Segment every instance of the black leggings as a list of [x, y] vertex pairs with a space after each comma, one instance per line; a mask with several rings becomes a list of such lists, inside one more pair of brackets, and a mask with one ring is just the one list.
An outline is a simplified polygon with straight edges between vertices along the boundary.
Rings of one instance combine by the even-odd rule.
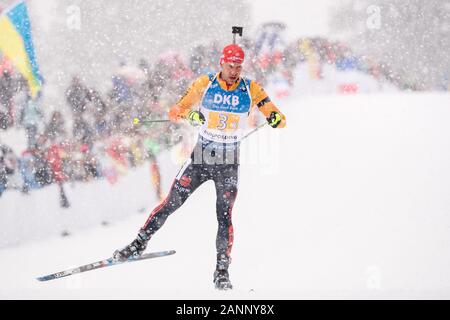
[[233, 241], [232, 210], [237, 194], [238, 176], [239, 164], [216, 164], [212, 165], [202, 164], [194, 164], [192, 157], [184, 164], [173, 183], [167, 198], [157, 207], [153, 210], [142, 229], [147, 231], [147, 234], [151, 236], [164, 224], [168, 216], [180, 207], [187, 199], [200, 185], [209, 180], [213, 180], [216, 188], [216, 209], [218, 224], [218, 231], [216, 241], [216, 246], [218, 257], [218, 263], [222, 264], [221, 268], [225, 269], [228, 268]]

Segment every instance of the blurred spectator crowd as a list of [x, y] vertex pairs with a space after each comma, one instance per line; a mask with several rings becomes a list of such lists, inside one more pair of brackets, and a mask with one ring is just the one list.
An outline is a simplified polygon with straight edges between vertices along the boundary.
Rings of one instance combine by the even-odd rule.
[[[189, 152], [189, 141], [183, 141], [184, 131], [188, 129], [185, 124], [173, 124], [135, 125], [132, 119], [165, 119], [168, 108], [177, 101], [192, 80], [201, 74], [218, 72], [221, 48], [217, 43], [194, 47], [186, 60], [178, 52], [167, 52], [151, 63], [142, 58], [134, 67], [122, 62], [112, 77], [109, 92], [103, 94], [84, 82], [79, 74], [73, 77], [64, 94], [67, 106], [48, 114], [39, 97], [33, 100], [28, 93], [27, 84], [0, 55], [0, 196], [8, 189], [14, 189], [26, 193], [54, 183], [60, 185], [62, 206], [69, 206], [62, 187], [66, 182], [85, 182], [105, 177], [112, 184], [130, 168], [138, 166], [147, 161], [156, 161], [157, 153], [184, 142], [183, 153]], [[389, 81], [401, 89], [415, 89], [414, 84], [404, 83], [400, 76], [394, 74], [383, 65], [366, 56], [357, 56], [343, 43], [329, 41], [323, 38], [311, 38], [299, 39], [291, 43], [284, 43], [282, 35], [285, 26], [280, 23], [268, 23], [263, 25], [256, 39], [243, 38], [240, 42], [246, 53], [245, 74], [259, 82], [264, 86], [275, 81], [283, 81], [286, 85], [277, 94], [277, 98], [287, 97], [294, 82], [293, 70], [300, 64], [308, 63], [311, 79], [320, 81], [324, 64], [334, 65], [338, 70], [357, 70], [382, 81]], [[10, 146], [2, 144], [1, 133], [14, 128], [24, 130], [28, 146], [21, 154], [15, 154]], [[249, 125], [256, 125], [258, 119], [254, 118]]]

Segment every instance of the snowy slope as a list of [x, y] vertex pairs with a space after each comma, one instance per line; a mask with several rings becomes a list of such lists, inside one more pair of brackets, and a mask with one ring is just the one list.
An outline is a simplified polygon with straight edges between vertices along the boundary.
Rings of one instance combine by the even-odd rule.
[[[66, 238], [54, 237], [0, 250], [0, 298], [121, 298], [154, 299], [199, 298], [213, 299], [244, 298], [248, 299], [369, 298], [450, 298], [450, 253], [447, 246], [450, 241], [450, 151], [449, 144], [450, 96], [434, 94], [390, 94], [318, 97], [295, 95], [280, 105], [288, 117], [288, 127], [282, 131], [265, 128], [244, 142], [239, 194], [234, 210], [235, 245], [230, 273], [236, 290], [224, 293], [213, 290], [212, 275], [215, 264], [215, 192], [212, 182], [201, 186], [179, 211], [173, 214], [152, 240], [149, 250], [176, 249], [177, 255], [94, 271], [46, 283], [36, 282], [35, 277], [107, 257], [117, 248], [129, 243], [146, 219], [153, 201], [146, 168], [142, 168], [130, 175], [130, 181], [122, 180], [120, 195], [110, 188], [92, 187], [97, 200], [89, 203], [99, 211], [125, 211], [128, 207], [136, 213], [111, 225], [81, 230]], [[87, 196], [80, 187], [70, 191], [73, 197], [83, 198]], [[29, 206], [31, 199], [9, 199], [18, 205]], [[145, 214], [138, 214], [137, 209], [146, 198], [148, 207]], [[176, 175], [177, 167], [166, 174], [167, 180]], [[48, 215], [57, 215], [53, 206]]]
[[362, 72], [355, 70], [338, 71], [335, 65], [324, 64], [322, 68], [322, 79], [318, 80], [313, 80], [311, 77], [308, 63], [303, 63], [294, 70], [295, 88], [304, 95], [310, 95], [339, 94], [339, 87], [343, 85], [356, 85], [358, 93], [376, 93], [381, 92], [388, 93], [392, 93], [400, 91], [394, 85], [388, 82], [378, 81], [371, 76]]
[[[80, 230], [97, 226], [104, 222], [108, 223], [125, 219], [131, 215], [139, 212], [143, 212], [156, 204], [156, 197], [152, 187], [149, 165], [147, 161], [141, 168], [128, 171], [125, 176], [119, 176], [119, 182], [112, 185], [105, 179], [84, 183], [76, 182], [65, 184], [65, 191], [71, 205], [69, 209], [61, 208], [59, 204], [59, 190], [57, 185], [51, 185], [39, 190], [32, 190], [29, 195], [25, 195], [15, 190], [5, 192], [0, 201], [0, 223], [3, 227], [0, 232], [0, 248], [7, 246], [21, 244], [59, 234], [65, 231], [76, 232]], [[164, 152], [159, 158], [164, 164], [162, 168], [162, 174], [166, 177], [178, 168], [171, 158], [171, 152]], [[169, 178], [162, 181], [162, 185], [166, 187], [170, 182]]]

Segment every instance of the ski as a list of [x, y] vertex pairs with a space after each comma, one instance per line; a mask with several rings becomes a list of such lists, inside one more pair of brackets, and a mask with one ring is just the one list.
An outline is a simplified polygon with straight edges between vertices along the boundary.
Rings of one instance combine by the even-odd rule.
[[81, 266], [75, 268], [69, 269], [40, 277], [37, 278], [37, 280], [42, 281], [47, 281], [61, 278], [101, 268], [108, 267], [116, 265], [125, 263], [132, 262], [154, 258], [167, 256], [175, 254], [177, 252], [174, 250], [170, 250], [168, 251], [154, 252], [143, 254], [137, 258], [131, 258], [124, 262], [114, 260], [110, 258]]

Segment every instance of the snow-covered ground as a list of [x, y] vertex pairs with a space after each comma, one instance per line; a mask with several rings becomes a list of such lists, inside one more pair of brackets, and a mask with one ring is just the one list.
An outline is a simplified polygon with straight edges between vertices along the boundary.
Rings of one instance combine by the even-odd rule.
[[[0, 250], [0, 298], [87, 299], [96, 298], [149, 299], [275, 299], [344, 298], [450, 298], [450, 252], [447, 247], [450, 242], [450, 128], [450, 94], [383, 94], [343, 96], [304, 96], [298, 93], [278, 104], [288, 118], [288, 127], [282, 130], [262, 129], [244, 142], [239, 194], [233, 213], [235, 240], [230, 274], [235, 290], [228, 292], [218, 292], [213, 289], [212, 276], [215, 265], [215, 239], [217, 227], [215, 212], [215, 192], [212, 182], [202, 185], [183, 206], [171, 216], [149, 245], [149, 251], [174, 249], [178, 252], [173, 256], [107, 268], [44, 283], [38, 282], [35, 277], [104, 258], [131, 241], [156, 202], [150, 186], [148, 168], [143, 167], [130, 174], [113, 188], [101, 181], [85, 187], [68, 188], [68, 194], [78, 210], [58, 212], [56, 189], [48, 188], [35, 192], [28, 197], [8, 191], [0, 201], [0, 214], [13, 216], [14, 212], [2, 209], [14, 202], [15, 209], [29, 208], [29, 218], [33, 219], [33, 208], [48, 215], [49, 219], [38, 223], [52, 223], [51, 218], [62, 214], [90, 216], [85, 209], [109, 212], [118, 219], [106, 227], [93, 220], [94, 227], [88, 229], [78, 228], [68, 237], [62, 238], [57, 235]], [[170, 181], [179, 169], [172, 164], [166, 167], [165, 182]], [[18, 228], [15, 232], [19, 238], [27, 231]], [[146, 207], [145, 213], [138, 212], [141, 207]], [[131, 210], [128, 215], [120, 216], [126, 210]]]

